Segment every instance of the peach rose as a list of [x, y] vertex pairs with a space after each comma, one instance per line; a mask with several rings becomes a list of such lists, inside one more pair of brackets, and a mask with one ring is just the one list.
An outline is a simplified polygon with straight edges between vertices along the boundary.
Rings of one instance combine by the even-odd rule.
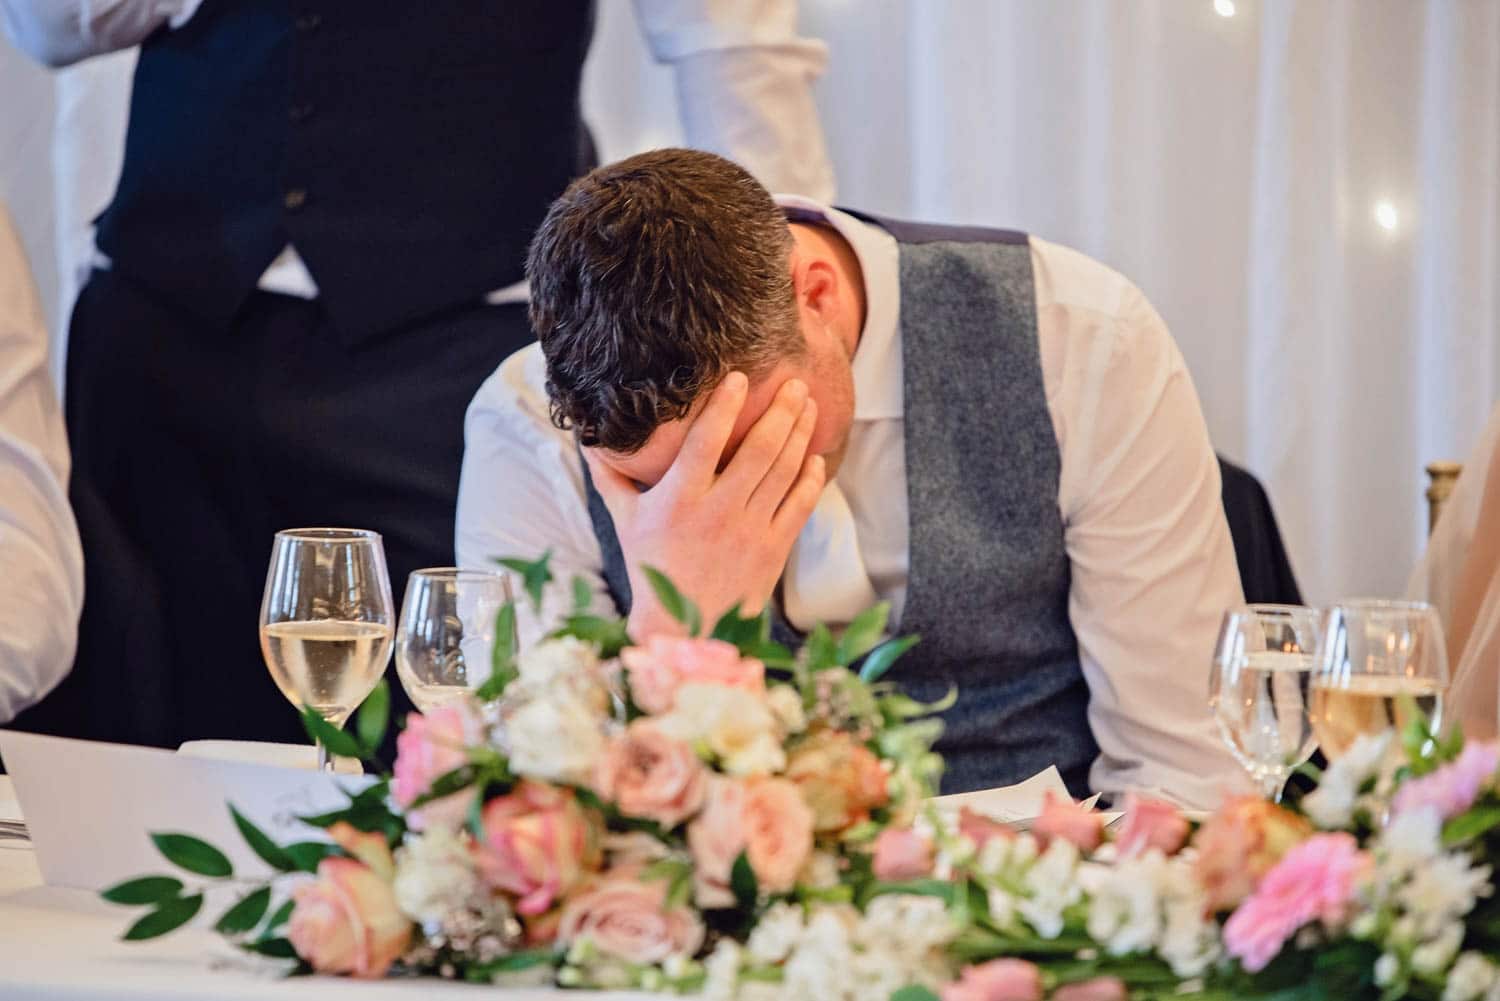
[[771, 893], [785, 893], [795, 885], [796, 877], [813, 850], [814, 815], [795, 784], [780, 778], [757, 778], [749, 781], [744, 802], [744, 828], [748, 861], [761, 887]]
[[1036, 838], [1041, 849], [1045, 850], [1052, 838], [1059, 838], [1071, 842], [1086, 854], [1098, 848], [1103, 839], [1104, 819], [1102, 814], [1074, 803], [1070, 798], [1057, 796], [1049, 789], [1045, 794], [1042, 812], [1031, 825], [1031, 832]]
[[624, 815], [652, 820], [669, 830], [698, 811], [703, 802], [707, 786], [707, 772], [689, 744], [669, 736], [648, 719], [638, 719], [608, 744], [596, 770], [595, 787], [599, 795], [615, 804]]
[[631, 963], [656, 965], [674, 956], [690, 957], [702, 946], [705, 932], [702, 922], [690, 907], [666, 907], [666, 883], [660, 880], [642, 881], [635, 872], [628, 870], [609, 874], [570, 898], [562, 909], [557, 937], [564, 946], [585, 937], [602, 951]]
[[746, 690], [756, 694], [764, 693], [764, 667], [761, 661], [742, 657], [735, 646], [723, 640], [686, 638], [657, 635], [651, 637], [645, 646], [628, 647], [621, 651], [620, 659], [626, 670], [633, 700], [646, 714], [657, 715], [668, 712], [673, 706], [677, 689], [686, 683], [708, 683]]
[[960, 808], [958, 819], [958, 831], [960, 835], [969, 838], [977, 848], [982, 848], [991, 840], [998, 838], [1009, 841], [1017, 837], [1018, 831], [1012, 826], [985, 816], [965, 806]]
[[346, 974], [369, 979], [380, 978], [409, 945], [412, 925], [399, 909], [390, 884], [368, 866], [351, 858], [329, 857], [318, 864], [318, 880], [298, 886], [292, 893], [294, 908], [289, 921], [288, 937], [297, 954], [319, 973]]
[[476, 866], [482, 880], [491, 887], [517, 896], [516, 911], [523, 916], [536, 916], [549, 909], [555, 901], [579, 883], [598, 854], [597, 837], [592, 823], [570, 791], [531, 781], [521, 781], [509, 794], [492, 799], [482, 810], [483, 837], [474, 848]]
[[[413, 802], [427, 794], [436, 779], [464, 765], [468, 760], [468, 748], [479, 741], [481, 723], [466, 705], [457, 704], [438, 708], [426, 714], [412, 713], [408, 715], [406, 726], [396, 739], [397, 755], [393, 770], [392, 797], [403, 808], [410, 808]], [[415, 830], [422, 830], [431, 823], [451, 828], [461, 824], [472, 796], [465, 790], [433, 802], [409, 814], [407, 823]]]
[[1059, 986], [1051, 993], [1051, 1001], [1126, 1001], [1129, 995], [1125, 984], [1119, 977], [1103, 976]]
[[890, 828], [879, 833], [874, 845], [873, 870], [876, 878], [887, 881], [901, 881], [921, 878], [932, 874], [934, 862], [934, 847], [930, 840], [910, 828]]
[[1013, 959], [998, 959], [964, 968], [958, 981], [946, 985], [940, 992], [941, 1001], [1041, 1001], [1044, 994], [1040, 968], [1028, 961]]
[[1165, 801], [1129, 793], [1125, 798], [1123, 824], [1116, 840], [1120, 853], [1125, 856], [1141, 854], [1154, 849], [1167, 856], [1176, 854], [1186, 841], [1189, 831], [1189, 823], [1174, 805]]
[[715, 776], [709, 780], [702, 811], [687, 827], [687, 840], [694, 866], [695, 900], [699, 907], [707, 909], [732, 907], [736, 901], [729, 887], [733, 864], [746, 846], [744, 823], [746, 784], [729, 778]]
[[363, 863], [388, 883], [394, 879], [395, 871], [394, 859], [387, 839], [381, 832], [361, 832], [346, 821], [340, 821], [327, 828], [328, 835], [343, 851]]
[[1195, 874], [1207, 894], [1210, 910], [1217, 912], [1235, 907], [1251, 893], [1264, 875], [1291, 849], [1313, 834], [1311, 824], [1303, 817], [1251, 795], [1229, 798], [1214, 815], [1198, 829], [1192, 843], [1197, 852]]
[[797, 784], [814, 814], [814, 828], [819, 834], [840, 832], [869, 818], [870, 810], [889, 803], [888, 775], [877, 756], [846, 733], [824, 730], [802, 743], [790, 757], [785, 776]]

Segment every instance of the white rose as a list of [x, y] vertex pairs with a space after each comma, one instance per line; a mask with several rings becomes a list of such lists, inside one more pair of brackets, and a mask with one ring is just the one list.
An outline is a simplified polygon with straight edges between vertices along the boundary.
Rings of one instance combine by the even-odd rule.
[[547, 640], [526, 649], [518, 659], [517, 668], [521, 680], [529, 685], [549, 686], [563, 679], [595, 676], [599, 663], [597, 650], [594, 646], [575, 637], [566, 636]]
[[1047, 849], [1027, 871], [1022, 881], [1026, 897], [1017, 901], [1016, 910], [1044, 939], [1054, 939], [1061, 933], [1064, 923], [1064, 911], [1082, 898], [1082, 888], [1076, 876], [1080, 852], [1071, 842], [1058, 838], [1052, 840]]
[[775, 905], [767, 910], [750, 934], [746, 944], [747, 951], [753, 961], [764, 964], [774, 964], [782, 962], [790, 954], [803, 932], [802, 912], [800, 908], [783, 902]]
[[1317, 789], [1302, 800], [1303, 809], [1316, 825], [1324, 829], [1341, 829], [1347, 827], [1352, 821], [1361, 786], [1377, 773], [1385, 758], [1393, 736], [1390, 730], [1374, 736], [1360, 735], [1350, 748], [1326, 769]]
[[1453, 853], [1430, 860], [1414, 871], [1408, 882], [1396, 892], [1397, 902], [1413, 921], [1415, 937], [1425, 939], [1436, 937], [1453, 920], [1461, 918], [1471, 912], [1479, 897], [1491, 894], [1489, 866], [1470, 866], [1468, 858], [1461, 853]]
[[1411, 963], [1413, 968], [1417, 973], [1428, 976], [1435, 976], [1444, 972], [1457, 954], [1464, 936], [1464, 925], [1457, 920], [1446, 925], [1434, 938], [1415, 949], [1412, 954]]
[[585, 784], [592, 780], [597, 762], [604, 751], [605, 741], [603, 722], [586, 701], [570, 689], [563, 686], [544, 695], [525, 699], [508, 711], [504, 724], [505, 746], [513, 771], [520, 776], [558, 783]]
[[1469, 951], [1460, 955], [1449, 973], [1442, 995], [1442, 1001], [1477, 1001], [1493, 988], [1500, 984], [1500, 969], [1480, 953]]
[[1423, 808], [1406, 812], [1398, 816], [1382, 831], [1379, 842], [1382, 868], [1392, 870], [1397, 874], [1405, 874], [1418, 868], [1440, 854], [1442, 819], [1435, 808]]
[[406, 916], [419, 923], [440, 922], [448, 914], [467, 905], [480, 887], [468, 848], [457, 833], [442, 827], [434, 827], [420, 835], [410, 835], [395, 855], [396, 868], [393, 887], [398, 906]]
[[703, 1001], [734, 1001], [739, 995], [739, 978], [742, 952], [740, 946], [732, 939], [725, 937], [720, 939], [712, 953], [704, 961], [705, 981], [700, 993]]
[[690, 683], [677, 689], [673, 710], [659, 721], [665, 732], [696, 747], [705, 747], [717, 757], [725, 772], [737, 776], [767, 775], [784, 770], [786, 762], [784, 746], [778, 734], [776, 719], [764, 701], [754, 693], [720, 684]]
[[806, 729], [807, 722], [801, 694], [792, 686], [777, 684], [771, 686], [767, 693], [766, 704], [784, 732], [789, 735], [799, 733]]

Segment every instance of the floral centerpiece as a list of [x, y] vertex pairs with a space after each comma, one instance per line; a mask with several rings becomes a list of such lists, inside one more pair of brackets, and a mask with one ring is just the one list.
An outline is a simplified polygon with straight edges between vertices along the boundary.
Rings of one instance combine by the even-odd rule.
[[[304, 820], [327, 838], [280, 846], [235, 811], [239, 831], [273, 874], [252, 884], [214, 926], [241, 948], [317, 973], [379, 978], [396, 971], [486, 982], [697, 992], [711, 1001], [890, 999], [894, 1001], [1076, 1001], [1177, 996], [1500, 1001], [1500, 912], [1489, 863], [1500, 851], [1500, 746], [1439, 739], [1420, 725], [1401, 736], [1405, 765], [1391, 769], [1393, 734], [1365, 738], [1323, 774], [1315, 790], [1289, 808], [1236, 797], [1200, 826], [1163, 801], [1127, 797], [1122, 823], [1107, 831], [1103, 815], [1055, 798], [1024, 832], [968, 811], [948, 817], [930, 800], [940, 776], [938, 705], [917, 704], [881, 678], [915, 638], [885, 640], [886, 607], [865, 613], [838, 637], [819, 627], [796, 654], [769, 641], [767, 618], [728, 613], [705, 636], [699, 611], [660, 574], [647, 573], [662, 603], [687, 634], [629, 639], [621, 622], [588, 615], [588, 590], [575, 583], [575, 607], [548, 638], [511, 658], [514, 607], [501, 609], [493, 676], [475, 700], [407, 719], [392, 774], [351, 795], [345, 808]], [[105, 891], [112, 902], [149, 906], [125, 938], [163, 935], [196, 917], [205, 897], [175, 876], [144, 876]], [[384, 732], [389, 699], [378, 688], [347, 734], [304, 712], [309, 731], [337, 753], [372, 759]], [[211, 881], [233, 877], [228, 857], [192, 835], [152, 835], [175, 866]], [[550, 577], [545, 561], [508, 561], [537, 603]]]

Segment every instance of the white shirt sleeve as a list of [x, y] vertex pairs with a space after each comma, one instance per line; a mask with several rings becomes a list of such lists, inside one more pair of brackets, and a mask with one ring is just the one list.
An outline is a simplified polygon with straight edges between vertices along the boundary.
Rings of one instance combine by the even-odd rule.
[[48, 337], [41, 310], [21, 246], [4, 206], [0, 204], [0, 569], [0, 725], [7, 722], [53, 689], [71, 668], [83, 595], [83, 563], [77, 528], [66, 496], [69, 456], [63, 421], [47, 368]]
[[[1244, 774], [1220, 740], [1206, 704], [1211, 659], [1222, 613], [1243, 600], [1233, 546], [1223, 509], [1218, 464], [1186, 365], [1161, 318], [1132, 283], [1078, 253], [1034, 240], [1044, 375], [1063, 457], [1059, 499], [1072, 571], [1069, 609], [1090, 694], [1089, 720], [1101, 752], [1089, 777], [1095, 790], [1115, 795], [1134, 790], [1202, 809], [1215, 807], [1224, 789], [1246, 788]], [[1086, 289], [1098, 301], [1050, 300], [1050, 289]]]
[[743, 165], [770, 190], [804, 195], [826, 203], [834, 198], [834, 178], [811, 87], [827, 64], [827, 47], [821, 42], [796, 35], [797, 0], [635, 0], [638, 22], [656, 60], [673, 67], [683, 128], [689, 145], [722, 155]]
[[455, 548], [458, 567], [494, 570], [497, 558], [510, 557], [533, 560], [550, 550], [553, 581], [539, 612], [517, 587], [518, 635], [524, 647], [549, 631], [572, 609], [572, 577], [585, 579], [593, 595], [593, 610], [602, 615], [618, 614], [601, 575], [602, 554], [588, 517], [581, 465], [571, 435], [550, 425], [543, 360], [539, 346], [533, 345], [511, 356], [481, 387], [468, 409], [465, 424], [465, 447], [456, 513]]
[[135, 46], [164, 25], [175, 28], [187, 22], [201, 5], [202, 0], [0, 0], [5, 30], [17, 47], [39, 61], [54, 67], [64, 66], [92, 56]]

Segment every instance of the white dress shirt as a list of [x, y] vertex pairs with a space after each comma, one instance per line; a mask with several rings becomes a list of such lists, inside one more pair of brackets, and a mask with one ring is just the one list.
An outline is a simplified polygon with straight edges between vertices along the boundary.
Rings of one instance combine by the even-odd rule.
[[70, 461], [62, 417], [47, 367], [48, 336], [30, 270], [6, 208], [0, 203], [0, 724], [5, 724], [56, 686], [72, 666], [83, 595], [83, 564], [78, 532], [66, 495]]
[[[796, 192], [826, 201], [833, 197], [833, 174], [812, 94], [812, 84], [827, 64], [826, 45], [796, 35], [797, 0], [635, 0], [637, 22], [656, 60], [672, 67], [687, 144], [736, 160], [770, 189]], [[203, 0], [0, 0], [6, 30], [19, 47], [42, 62], [59, 67], [104, 52], [135, 46], [161, 27], [176, 28], [191, 20]], [[262, 290], [309, 299], [317, 297], [316, 283], [295, 248], [288, 244], [262, 275], [258, 285]], [[524, 302], [527, 296], [524, 282], [491, 292], [490, 303]], [[95, 254], [94, 266], [108, 268], [108, 258]]]
[[[1074, 250], [1031, 238], [1042, 377], [1061, 457], [1058, 498], [1072, 570], [1069, 609], [1090, 694], [1089, 720], [1101, 750], [1090, 779], [1098, 792], [1152, 792], [1201, 809], [1213, 806], [1226, 787], [1244, 788], [1243, 774], [1222, 744], [1206, 709], [1208, 670], [1221, 614], [1244, 599], [1221, 499], [1219, 471], [1191, 379], [1170, 333], [1142, 293], [1125, 278]], [[572, 437], [549, 423], [543, 356], [534, 345], [509, 358], [482, 386], [469, 409], [455, 534], [459, 566], [484, 566], [495, 556], [533, 557], [550, 548], [557, 581], [541, 618], [522, 609], [523, 638], [531, 638], [567, 606], [569, 581], [579, 575], [594, 589], [597, 608], [611, 608], [601, 573], [602, 555], [587, 513], [581, 466]], [[861, 265], [867, 292], [866, 322], [853, 361], [856, 412], [837, 483], [854, 518], [863, 572], [874, 595], [891, 602], [898, 627], [906, 592], [909, 558], [897, 245], [886, 232], [803, 198], [778, 197], [794, 216], [816, 212], [849, 241]], [[812, 522], [793, 550], [796, 561], [813, 528]]]

